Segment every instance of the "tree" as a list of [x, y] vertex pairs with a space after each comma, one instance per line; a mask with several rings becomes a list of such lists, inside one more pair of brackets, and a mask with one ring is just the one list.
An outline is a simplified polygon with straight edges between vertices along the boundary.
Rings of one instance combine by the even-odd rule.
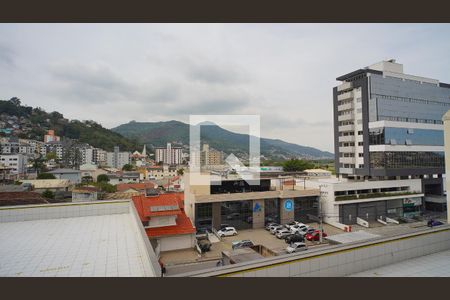
[[109, 182], [110, 179], [109, 178], [106, 174], [101, 174], [97, 176], [97, 182], [107, 182], [105, 183]]
[[92, 176], [83, 176], [82, 179], [81, 179], [83, 183], [88, 183], [93, 182], [93, 180]]
[[37, 179], [56, 179], [56, 178], [53, 174], [49, 173], [40, 173], [39, 175], [38, 173]]
[[303, 171], [303, 170], [307, 169], [314, 168], [314, 164], [312, 162], [305, 160], [293, 159], [292, 159], [285, 161], [283, 164], [283, 170], [287, 172]]
[[57, 157], [55, 152], [50, 152], [46, 154], [46, 160], [48, 161], [54, 159], [52, 160], [56, 160]]
[[130, 164], [125, 164], [122, 169], [124, 171], [131, 171], [133, 170], [133, 166]]
[[55, 194], [51, 191], [47, 189], [48, 190], [45, 190], [42, 194], [43, 197], [49, 199], [53, 199], [55, 198]]
[[38, 175], [44, 171], [45, 169], [44, 161], [43, 160], [41, 156], [39, 154], [39, 156], [33, 159], [32, 161], [32, 165], [33, 167], [36, 171]]
[[9, 101], [14, 105], [16, 106], [20, 106], [21, 104], [21, 103], [20, 99], [16, 97], [12, 97]]
[[184, 175], [184, 169], [182, 168], [177, 170], [177, 175], [182, 176]]

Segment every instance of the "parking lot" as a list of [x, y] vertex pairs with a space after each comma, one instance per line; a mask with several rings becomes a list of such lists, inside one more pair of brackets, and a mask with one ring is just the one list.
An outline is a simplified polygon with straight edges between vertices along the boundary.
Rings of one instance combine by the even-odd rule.
[[[243, 240], [251, 240], [256, 245], [261, 245], [271, 250], [279, 255], [287, 253], [284, 251], [288, 245], [283, 239], [279, 239], [263, 228], [258, 229], [254, 229], [238, 230], [238, 236], [223, 237], [220, 242], [214, 243], [212, 245], [210, 251], [200, 254], [194, 249], [187, 249], [163, 252], [161, 252], [161, 259], [167, 266], [202, 262], [206, 265], [209, 265], [205, 262], [218, 261], [222, 256], [222, 251], [228, 251], [232, 250], [232, 242]], [[327, 235], [333, 235], [343, 233], [343, 231], [327, 224], [323, 224], [323, 228]], [[313, 248], [327, 245], [327, 241], [325, 239], [321, 245], [317, 242], [306, 241], [306, 243], [309, 248]], [[310, 223], [309, 226], [318, 229], [319, 225], [316, 223]]]

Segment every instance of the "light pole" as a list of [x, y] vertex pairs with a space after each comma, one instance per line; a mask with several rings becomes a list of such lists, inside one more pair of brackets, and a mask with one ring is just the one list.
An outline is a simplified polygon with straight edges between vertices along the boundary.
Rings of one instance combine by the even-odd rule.
[[319, 185], [319, 196], [320, 194], [319, 201], [319, 206], [318, 204], [319, 212], [319, 220], [320, 224], [319, 231], [319, 239], [321, 245], [323, 241], [323, 229], [322, 214], [321, 203], [322, 193], [321, 189], [326, 185]]

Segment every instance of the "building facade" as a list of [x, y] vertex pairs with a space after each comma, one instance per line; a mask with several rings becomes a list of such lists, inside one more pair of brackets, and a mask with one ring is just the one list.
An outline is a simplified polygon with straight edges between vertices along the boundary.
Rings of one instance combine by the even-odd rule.
[[155, 162], [158, 163], [162, 162], [165, 164], [173, 165], [177, 165], [182, 163], [182, 148], [180, 147], [173, 147], [171, 143], [167, 143], [167, 147], [156, 147], [155, 150]]
[[425, 193], [442, 194], [442, 175], [444, 171], [444, 153], [442, 116], [450, 107], [450, 85], [428, 78], [404, 74], [402, 65], [392, 60], [380, 62], [365, 68], [358, 70], [336, 78], [343, 83], [333, 89], [334, 103], [335, 163], [336, 172], [340, 177], [390, 179], [421, 178]]
[[319, 189], [298, 189], [279, 190], [272, 187], [270, 179], [262, 179], [251, 184], [241, 179], [223, 180], [219, 183], [213, 180], [203, 185], [196, 185], [190, 184], [191, 176], [197, 175], [186, 173], [185, 196], [185, 211], [197, 228], [219, 229], [223, 223], [238, 229], [262, 228], [269, 222], [284, 224], [292, 221], [311, 222], [310, 215], [317, 217], [318, 213]]
[[107, 155], [107, 162], [106, 162], [109, 167], [117, 168], [118, 169], [122, 169], [125, 164], [130, 164], [131, 162], [131, 156], [129, 152], [121, 152], [120, 153], [118, 145], [114, 147], [114, 152], [108, 152]]
[[27, 165], [28, 161], [27, 156], [26, 156], [22, 154], [8, 154], [4, 155], [0, 155], [0, 162], [4, 168], [9, 169], [9, 173], [13, 175], [24, 176], [27, 172]]
[[[335, 222], [348, 225], [357, 223], [357, 217], [368, 222], [377, 222], [377, 219], [392, 218], [408, 218], [420, 215], [426, 206], [423, 200], [422, 184], [420, 179], [390, 180], [373, 180], [359, 181], [335, 178], [307, 180], [306, 184], [308, 187], [320, 189], [321, 193], [321, 208], [324, 221], [331, 224]], [[302, 185], [304, 180], [300, 180]]]

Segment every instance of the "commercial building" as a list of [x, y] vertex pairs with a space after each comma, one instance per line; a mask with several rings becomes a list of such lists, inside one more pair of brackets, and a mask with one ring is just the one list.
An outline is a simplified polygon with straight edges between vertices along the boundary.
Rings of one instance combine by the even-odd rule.
[[241, 179], [223, 179], [219, 182], [212, 178], [208, 179], [208, 174], [202, 174], [206, 179], [199, 181], [193, 181], [193, 177], [200, 175], [185, 173], [185, 210], [197, 228], [212, 228], [219, 229], [222, 224], [227, 224], [238, 229], [263, 228], [267, 222], [286, 223], [295, 220], [305, 222], [310, 222], [310, 215], [318, 216], [319, 189], [301, 189], [300, 188], [281, 190], [271, 186], [271, 179], [263, 179], [248, 181]]
[[107, 155], [107, 162], [106, 162], [109, 167], [117, 168], [118, 169], [122, 169], [124, 165], [129, 164], [131, 164], [131, 156], [129, 152], [121, 152], [120, 153], [118, 145], [114, 147], [114, 152], [108, 152]]
[[392, 179], [421, 178], [424, 194], [442, 194], [442, 175], [444, 171], [444, 145], [442, 116], [450, 107], [450, 84], [442, 83], [437, 80], [403, 73], [403, 65], [389, 59], [349, 73], [336, 78], [343, 83], [333, 89], [334, 103], [335, 163], [336, 174], [342, 177], [359, 178]]
[[146, 232], [154, 247], [160, 251], [168, 251], [180, 249], [193, 248], [196, 242], [195, 233], [195, 229], [191, 221], [187, 216], [184, 211], [183, 193], [174, 193], [158, 194], [153, 194], [141, 195], [132, 197], [133, 201]]
[[134, 172], [130, 171], [130, 172], [121, 171], [111, 174], [105, 174], [108, 176], [110, 184], [115, 185], [122, 183], [139, 183], [140, 181], [140, 173], [138, 172]]
[[162, 162], [165, 164], [174, 165], [178, 165], [182, 163], [182, 147], [177, 147], [171, 145], [173, 144], [169, 143], [168, 142], [166, 147], [155, 147], [155, 162], [157, 163]]
[[[324, 221], [331, 224], [338, 223], [350, 225], [357, 223], [357, 217], [369, 222], [377, 222], [378, 219], [405, 217], [411, 217], [419, 215], [424, 209], [422, 186], [420, 179], [391, 180], [372, 180], [358, 181], [341, 178], [328, 178], [324, 179], [307, 180], [305, 186], [320, 189], [321, 193], [321, 208]], [[299, 180], [303, 185], [303, 180]]]
[[20, 177], [25, 175], [27, 172], [27, 165], [28, 161], [27, 156], [26, 156], [22, 154], [17, 154], [13, 155], [0, 155], [0, 162], [4, 168], [9, 168], [10, 175], [11, 174], [16, 175]]
[[65, 203], [37, 205], [5, 206], [0, 207], [0, 238], [1, 242], [0, 253], [0, 277], [7, 277], [160, 277], [161, 269], [134, 207], [132, 201], [117, 201], [99, 201], [80, 203]]

